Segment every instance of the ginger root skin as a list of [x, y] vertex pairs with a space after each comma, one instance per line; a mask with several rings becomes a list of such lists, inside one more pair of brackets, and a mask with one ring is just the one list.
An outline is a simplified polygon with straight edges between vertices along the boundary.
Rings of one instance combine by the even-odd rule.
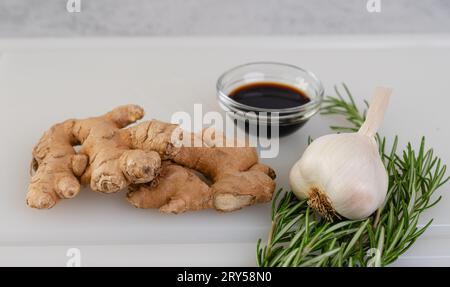
[[261, 164], [254, 165], [250, 170], [243, 172], [236, 172], [225, 177], [221, 180], [210, 186], [198, 176], [196, 172], [191, 169], [183, 167], [175, 163], [166, 160], [162, 165], [160, 177], [154, 182], [138, 185], [130, 186], [127, 196], [127, 200], [137, 208], [158, 208], [163, 213], [172, 213], [176, 214], [191, 211], [212, 208], [222, 212], [228, 212], [238, 210], [244, 207], [259, 203], [269, 202], [271, 200], [275, 184], [269, 173], [273, 176], [273, 171], [269, 168]]
[[[275, 188], [275, 174], [272, 169], [259, 163], [256, 149], [251, 147], [224, 147], [217, 144], [221, 140], [226, 140], [224, 136], [210, 129], [201, 134], [186, 133], [174, 140], [174, 132], [180, 128], [176, 125], [155, 120], [147, 121], [125, 128], [143, 117], [144, 113], [143, 109], [134, 105], [125, 105], [117, 108], [102, 116], [79, 120], [70, 120], [54, 126], [45, 133], [33, 151], [33, 169], [35, 173], [30, 182], [27, 197], [27, 205], [36, 208], [51, 208], [60, 198], [72, 198], [79, 192], [81, 185], [89, 185], [94, 192], [112, 193], [130, 187], [126, 198], [135, 206], [141, 208], [158, 208], [165, 213], [177, 213], [208, 208], [213, 208], [219, 211], [233, 211], [252, 204], [270, 201]], [[198, 177], [198, 173], [211, 180], [210, 185]], [[185, 143], [195, 141], [200, 144], [193, 147]], [[78, 153], [73, 149], [74, 145], [81, 145]]]
[[83, 162], [87, 162], [87, 158], [83, 161], [84, 156], [77, 156], [73, 147], [77, 142], [71, 131], [74, 125], [74, 120], [69, 120], [54, 126], [43, 135], [38, 144], [34, 147], [33, 152], [32, 171], [34, 173], [31, 179], [26, 199], [28, 205], [35, 208], [50, 208], [58, 202], [60, 198], [73, 198], [80, 190], [80, 184], [75, 174], [83, 173], [85, 168]]
[[160, 175], [156, 181], [150, 183], [130, 186], [127, 195], [127, 200], [133, 205], [138, 208], [158, 208], [161, 212], [178, 214], [189, 210], [193, 211], [212, 207], [212, 192], [209, 186], [196, 175], [194, 171], [188, 169], [169, 161], [165, 161], [162, 166]]
[[[39, 142], [33, 149], [33, 161], [32, 168], [35, 173], [30, 182], [26, 199], [27, 205], [39, 209], [53, 207], [61, 198], [73, 198], [80, 190], [81, 184], [90, 185], [92, 190], [107, 193], [117, 192], [130, 184], [152, 181], [157, 174], [161, 163], [159, 156], [156, 152], [134, 151], [129, 148], [128, 139], [121, 129], [143, 117], [144, 111], [140, 106], [128, 105], [119, 107], [102, 116], [80, 120], [69, 120], [51, 127], [41, 138]], [[73, 146], [81, 145], [80, 151], [77, 155]]]

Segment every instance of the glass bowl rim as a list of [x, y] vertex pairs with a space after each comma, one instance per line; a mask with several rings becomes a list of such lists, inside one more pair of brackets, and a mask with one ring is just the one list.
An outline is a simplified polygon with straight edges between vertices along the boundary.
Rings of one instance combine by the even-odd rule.
[[[284, 113], [301, 112], [307, 112], [319, 107], [323, 101], [324, 91], [323, 84], [316, 75], [312, 72], [306, 69], [290, 64], [272, 61], [261, 61], [257, 62], [251, 62], [239, 65], [229, 69], [222, 73], [218, 79], [216, 84], [217, 94], [220, 101], [227, 105], [231, 105], [236, 107], [242, 110], [260, 112], [278, 112], [280, 115]], [[268, 65], [284, 67], [290, 68], [301, 72], [306, 74], [312, 78], [314, 82], [318, 89], [316, 97], [310, 98], [310, 102], [306, 104], [296, 107], [280, 109], [260, 108], [243, 104], [238, 102], [234, 100], [230, 97], [223, 91], [224, 89], [223, 81], [225, 77], [234, 72], [240, 69], [257, 65]]]

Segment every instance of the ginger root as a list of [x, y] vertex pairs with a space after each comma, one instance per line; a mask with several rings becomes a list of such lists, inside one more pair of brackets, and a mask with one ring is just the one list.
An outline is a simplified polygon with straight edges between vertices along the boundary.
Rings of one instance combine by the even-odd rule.
[[128, 201], [138, 208], [157, 208], [164, 213], [173, 213], [177, 214], [190, 210], [198, 210], [208, 208], [214, 208], [220, 211], [233, 211], [257, 203], [270, 202], [275, 186], [274, 182], [268, 173], [275, 176], [272, 170], [264, 166], [264, 173], [259, 170], [262, 165], [258, 164], [254, 166], [247, 171], [234, 173], [227, 176], [210, 186], [197, 175], [195, 171], [181, 166], [169, 161], [163, 163], [160, 175], [156, 183], [152, 182], [147, 184], [135, 185], [130, 186], [127, 196]]
[[[60, 199], [74, 197], [80, 190], [81, 185], [89, 185], [94, 192], [112, 193], [129, 187], [127, 198], [134, 206], [142, 208], [159, 208], [162, 212], [173, 213], [210, 208], [214, 208], [220, 211], [232, 211], [256, 203], [270, 201], [275, 187], [273, 170], [259, 163], [256, 149], [249, 147], [224, 147], [217, 144], [226, 138], [210, 129], [200, 134], [175, 134], [179, 129], [177, 125], [162, 122], [155, 120], [147, 121], [125, 128], [143, 117], [144, 111], [140, 106], [126, 105], [117, 108], [102, 116], [79, 120], [69, 120], [53, 126], [42, 137], [33, 150], [33, 162], [32, 167], [35, 172], [28, 187], [27, 204], [32, 208], [50, 208]], [[198, 173], [212, 181], [211, 185], [199, 178]], [[201, 144], [194, 147], [189, 146], [194, 140]], [[77, 145], [81, 145], [78, 154], [73, 148]]]
[[[142, 108], [132, 105], [119, 107], [102, 116], [80, 120], [69, 120], [51, 127], [42, 137], [33, 150], [33, 163], [32, 167], [35, 172], [30, 183], [26, 200], [29, 207], [42, 208], [50, 208], [61, 198], [73, 198], [80, 190], [80, 181], [76, 178], [81, 177], [82, 184], [89, 184], [92, 190], [107, 193], [117, 192], [132, 183], [141, 183], [153, 180], [159, 170], [161, 161], [159, 155], [153, 151], [132, 150], [128, 144], [128, 140], [121, 131], [122, 128], [142, 118], [144, 113]], [[81, 144], [80, 152], [77, 154], [72, 146]]]

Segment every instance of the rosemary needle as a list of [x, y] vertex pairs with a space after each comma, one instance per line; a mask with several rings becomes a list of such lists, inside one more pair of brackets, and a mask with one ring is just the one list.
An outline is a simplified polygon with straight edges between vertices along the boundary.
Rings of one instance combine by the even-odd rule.
[[[257, 265], [263, 266], [385, 266], [393, 262], [411, 247], [418, 237], [422, 235], [431, 224], [432, 219], [422, 228], [418, 227], [419, 218], [425, 210], [437, 204], [441, 198], [433, 196], [434, 192], [445, 184], [450, 178], [445, 176], [446, 168], [441, 159], [435, 156], [432, 149], [426, 149], [425, 138], [422, 138], [417, 152], [409, 142], [403, 150], [398, 151], [398, 137], [394, 138], [391, 147], [387, 148], [387, 139], [377, 134], [377, 139], [380, 149], [380, 155], [389, 174], [389, 188], [385, 204], [376, 213], [366, 220], [355, 221], [347, 220], [331, 223], [319, 217], [311, 211], [305, 201], [300, 201], [289, 191], [280, 190], [276, 193], [272, 207], [272, 223], [267, 244], [263, 247], [260, 239], [257, 244]], [[335, 90], [337, 97], [327, 97], [321, 111], [321, 115], [336, 115], [345, 117], [350, 126], [332, 126], [331, 129], [337, 132], [357, 131], [365, 119], [365, 112], [359, 110], [347, 86], [343, 83], [346, 99], [336, 86]]]

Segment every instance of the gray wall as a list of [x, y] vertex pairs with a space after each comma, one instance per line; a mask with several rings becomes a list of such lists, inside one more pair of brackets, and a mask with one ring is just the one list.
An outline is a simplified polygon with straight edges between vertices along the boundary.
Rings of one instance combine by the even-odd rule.
[[368, 13], [366, 9], [367, 0], [82, 0], [82, 13], [67, 13], [66, 8], [67, 0], [0, 0], [0, 37], [53, 36], [69, 37], [78, 36], [131, 36], [164, 35], [282, 35], [337, 33], [435, 33], [450, 32], [450, 0], [380, 0], [382, 5], [381, 13]]

